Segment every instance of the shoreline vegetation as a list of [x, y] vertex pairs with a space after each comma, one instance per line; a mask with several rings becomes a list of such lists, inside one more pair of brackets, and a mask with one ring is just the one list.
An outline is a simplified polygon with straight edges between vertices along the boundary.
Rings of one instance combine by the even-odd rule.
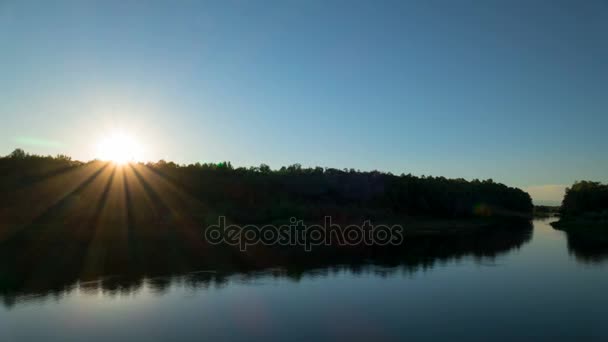
[[[74, 283], [125, 274], [139, 283], [142, 278], [165, 275], [177, 275], [198, 270], [212, 270], [231, 273], [280, 267], [299, 270], [352, 264], [355, 269], [365, 264], [427, 266], [435, 260], [469, 255], [478, 256], [493, 255], [525, 243], [530, 237], [533, 206], [529, 195], [521, 190], [487, 180], [482, 181], [406, 175], [325, 168], [303, 168], [297, 164], [272, 171], [267, 165], [248, 168], [233, 168], [230, 163], [178, 165], [170, 162], [115, 164], [101, 161], [79, 162], [66, 156], [50, 157], [33, 156], [19, 150], [0, 160], [0, 294], [12, 299], [15, 293], [30, 294], [49, 290], [61, 292]], [[302, 247], [256, 245], [244, 252], [232, 246], [209, 244], [204, 238], [204, 228], [217, 223], [219, 215], [234, 224], [282, 224], [292, 217], [308, 222], [320, 222], [329, 215], [335, 224], [361, 223], [368, 219], [374, 224], [402, 224], [404, 229], [404, 246], [320, 246], [307, 253]]]
[[534, 217], [537, 218], [543, 218], [558, 217], [560, 213], [560, 206], [551, 206], [541, 205], [538, 205], [534, 206]]
[[560, 210], [560, 220], [551, 223], [554, 229], [561, 230], [566, 234], [569, 251], [575, 255], [578, 260], [589, 263], [603, 262], [608, 256], [608, 186], [599, 182], [585, 181], [580, 181], [567, 188]]
[[560, 220], [553, 223], [553, 227], [564, 230], [572, 230], [581, 229], [594, 230], [608, 232], [608, 185], [599, 182], [585, 181], [580, 181], [575, 183], [567, 189], [560, 210]]
[[[525, 191], [488, 180], [449, 179], [442, 177], [419, 177], [408, 174], [395, 175], [377, 171], [363, 172], [352, 169], [304, 168], [297, 164], [275, 170], [262, 163], [259, 167], [235, 168], [229, 162], [181, 165], [164, 161], [127, 164], [120, 167], [96, 160], [86, 163], [73, 161], [68, 156], [44, 157], [28, 154], [18, 148], [8, 156], [0, 159], [0, 171], [3, 175], [0, 185], [0, 207], [5, 213], [15, 201], [32, 199], [19, 192], [38, 186], [59, 181], [66, 174], [74, 174], [96, 169], [96, 173], [77, 187], [87, 187], [101, 173], [111, 172], [106, 186], [111, 188], [119, 167], [123, 185], [128, 181], [140, 184], [147, 198], [133, 198], [125, 184], [126, 199], [136, 210], [140, 202], [162, 202], [161, 194], [155, 191], [152, 179], [171, 188], [171, 192], [179, 192], [190, 201], [198, 202], [199, 208], [188, 207], [189, 203], [176, 203], [174, 208], [146, 206], [152, 216], [161, 221], [170, 219], [178, 213], [191, 215], [211, 225], [217, 216], [225, 216], [231, 224], [272, 224], [286, 222], [292, 217], [309, 222], [322, 222], [325, 216], [330, 216], [338, 223], [360, 223], [367, 220], [384, 223], [405, 223], [425, 229], [435, 229], [440, 226], [460, 228], [465, 220], [477, 227], [482, 221], [493, 223], [497, 220], [528, 220], [533, 217], [534, 209], [530, 196]], [[75, 189], [78, 196], [73, 201], [79, 200], [84, 189]], [[101, 194], [110, 190], [102, 187], [97, 191]], [[65, 190], [58, 186], [56, 193]], [[56, 195], [47, 189], [48, 195]]]

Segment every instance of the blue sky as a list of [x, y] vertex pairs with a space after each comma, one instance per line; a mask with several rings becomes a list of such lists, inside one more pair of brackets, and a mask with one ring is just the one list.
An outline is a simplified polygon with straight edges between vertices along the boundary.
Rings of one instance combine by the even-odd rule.
[[107, 132], [122, 130], [134, 136], [145, 148], [145, 159], [168, 159], [181, 163], [228, 160], [237, 165], [258, 165], [263, 162], [275, 167], [298, 162], [305, 166], [321, 166], [467, 178], [487, 178], [530, 190], [536, 201], [559, 200], [564, 185], [582, 179], [608, 181], [608, 138], [608, 2], [604, 1], [110, 1], [5, 1], [0, 2], [0, 156], [10, 153], [16, 146], [40, 155], [63, 153], [85, 160], [96, 157], [94, 147]]

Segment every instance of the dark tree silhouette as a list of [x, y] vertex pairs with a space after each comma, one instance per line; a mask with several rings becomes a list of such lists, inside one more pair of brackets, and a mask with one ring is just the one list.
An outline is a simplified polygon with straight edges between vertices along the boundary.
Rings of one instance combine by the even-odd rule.
[[[490, 179], [482, 181], [423, 176], [419, 177], [408, 174], [395, 175], [376, 171], [366, 172], [317, 167], [304, 169], [299, 163], [273, 170], [266, 164], [249, 168], [235, 168], [228, 162], [181, 165], [161, 160], [156, 163], [146, 163], [145, 167], [169, 181], [174, 186], [203, 203], [216, 214], [226, 216], [234, 223], [270, 223], [295, 217], [306, 220], [319, 220], [328, 214], [339, 220], [352, 220], [371, 219], [389, 221], [396, 221], [404, 217], [422, 217], [447, 219], [481, 217], [513, 217], [528, 218], [532, 215], [533, 207], [530, 196], [521, 190], [497, 183]], [[3, 176], [0, 185], [0, 194], [38, 181], [63, 170], [86, 165], [63, 155], [54, 158], [29, 155], [19, 149], [7, 157], [0, 159]]]
[[[352, 264], [355, 271], [371, 260], [381, 265], [431, 265], [430, 257], [440, 260], [465, 255], [491, 255], [525, 243], [530, 235], [530, 222], [497, 224], [485, 217], [509, 217], [528, 218], [532, 211], [531, 199], [525, 192], [495, 182], [406, 175], [315, 167], [305, 168], [298, 164], [274, 170], [263, 164], [258, 167], [236, 168], [229, 163], [179, 165], [166, 161], [118, 166], [99, 161], [82, 163], [65, 156], [45, 157], [19, 152], [0, 159], [0, 297], [13, 298], [15, 294], [47, 293], [51, 289], [62, 290], [78, 281], [98, 279], [108, 275], [127, 275], [134, 287], [144, 276], [180, 274], [195, 270], [217, 270], [226, 273], [254, 270], [277, 266], [290, 268], [296, 276], [303, 270], [338, 264]], [[361, 225], [363, 219], [386, 223], [441, 218], [461, 222], [453, 229], [410, 229], [406, 249], [401, 246], [320, 246], [312, 252], [305, 252], [301, 247], [256, 245], [243, 252], [230, 246], [209, 244], [204, 238], [203, 229], [209, 222], [216, 223], [219, 215], [234, 223], [274, 223], [294, 217], [305, 220], [318, 220], [330, 214], [335, 222], [351, 220]], [[120, 284], [107, 284], [113, 288]]]
[[[608, 186], [599, 182], [587, 181], [579, 181], [574, 183], [571, 187], [567, 188], [560, 210], [560, 220], [551, 224], [557, 228], [566, 230], [573, 229], [588, 228], [595, 231], [606, 232], [608, 225]], [[597, 236], [601, 240], [606, 238]], [[601, 228], [598, 230], [591, 228]]]

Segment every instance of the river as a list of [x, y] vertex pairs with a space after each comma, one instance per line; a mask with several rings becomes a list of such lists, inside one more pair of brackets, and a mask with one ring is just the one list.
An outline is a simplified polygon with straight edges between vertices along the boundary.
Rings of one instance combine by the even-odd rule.
[[[608, 340], [608, 256], [606, 245], [578, 241], [551, 227], [548, 220], [535, 220], [531, 231], [519, 241], [507, 247], [497, 246], [494, 253], [485, 246], [455, 253], [440, 251], [419, 262], [404, 262], [394, 265], [376, 264], [340, 265], [312, 268], [296, 273], [276, 269], [219, 276], [210, 270], [176, 276], [140, 279], [135, 285], [126, 286], [118, 280], [103, 280], [76, 284], [66, 290], [52, 293], [30, 293], [12, 297], [4, 296], [0, 309], [0, 341], [92, 341], [229, 340], [240, 341], [259, 340], [437, 340], [558, 340], [563, 339]], [[441, 251], [449, 248], [442, 244]]]

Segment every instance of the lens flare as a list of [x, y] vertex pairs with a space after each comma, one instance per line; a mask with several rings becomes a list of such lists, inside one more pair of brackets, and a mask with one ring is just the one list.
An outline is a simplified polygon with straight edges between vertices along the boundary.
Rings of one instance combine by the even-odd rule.
[[104, 160], [111, 161], [118, 164], [124, 164], [130, 162], [140, 161], [142, 157], [142, 148], [133, 137], [122, 132], [116, 132], [107, 136], [100, 141], [97, 147], [97, 155], [99, 159]]

